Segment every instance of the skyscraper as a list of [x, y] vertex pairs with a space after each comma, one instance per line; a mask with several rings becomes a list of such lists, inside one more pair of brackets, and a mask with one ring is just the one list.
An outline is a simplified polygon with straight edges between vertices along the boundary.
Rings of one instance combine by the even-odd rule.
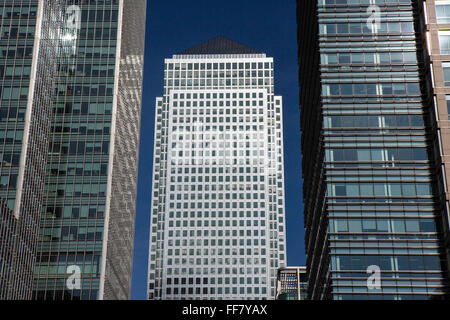
[[126, 299], [130, 297], [140, 120], [146, 0], [65, 0], [57, 1], [37, 0], [3, 1], [0, 5], [1, 30], [0, 47], [1, 102], [0, 109], [1, 180], [0, 193], [1, 224], [0, 235], [0, 299]]
[[34, 299], [130, 299], [139, 140], [146, 4], [146, 0], [65, 0], [64, 4], [68, 29], [62, 37], [67, 41], [65, 55], [59, 61], [56, 81], [46, 181], [46, 192], [41, 221], [40, 238], [35, 275]]
[[58, 36], [63, 29], [63, 13], [62, 2], [46, 0], [36, 1], [15, 0], [0, 2], [0, 160], [0, 283], [0, 299], [31, 299], [33, 276], [39, 230], [39, 220], [44, 198], [46, 167], [50, 131], [51, 103], [56, 63], [61, 47], [61, 40]]
[[449, 214], [450, 210], [448, 181], [450, 181], [450, 160], [448, 157], [450, 142], [450, 132], [448, 126], [450, 118], [450, 44], [450, 35], [447, 27], [450, 22], [450, 2], [446, 1], [440, 1], [428, 0], [422, 3], [423, 7], [419, 7], [421, 13], [423, 13], [423, 21], [425, 25], [425, 34], [427, 54], [425, 56], [425, 64], [430, 67], [429, 80], [429, 86], [433, 86], [433, 100], [435, 108], [435, 117], [437, 128], [436, 138], [440, 146], [439, 149], [441, 173], [443, 177], [442, 192], [442, 202], [445, 207], [446, 214], [441, 217], [445, 233], [444, 237], [447, 262], [450, 265], [450, 221]]
[[448, 247], [445, 243], [445, 235], [448, 231], [448, 215], [443, 194], [445, 182], [441, 173], [441, 162], [432, 95], [432, 88], [427, 54], [421, 1], [318, 0], [314, 1], [297, 1], [299, 48], [301, 121], [302, 135], [305, 236], [308, 274], [308, 294], [310, 299], [425, 299], [442, 298], [448, 289]]
[[286, 265], [284, 210], [282, 98], [274, 95], [273, 60], [262, 53], [223, 37], [219, 37], [165, 59], [164, 96], [156, 98], [154, 156], [148, 298], [153, 299], [274, 299], [277, 268]]

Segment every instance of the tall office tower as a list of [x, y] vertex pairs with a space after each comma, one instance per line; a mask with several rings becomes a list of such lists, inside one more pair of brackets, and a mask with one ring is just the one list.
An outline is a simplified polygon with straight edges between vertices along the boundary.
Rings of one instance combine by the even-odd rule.
[[60, 1], [40, 0], [15, 0], [0, 2], [0, 176], [0, 299], [30, 299], [32, 294], [33, 274], [36, 256], [36, 248], [38, 239], [41, 208], [43, 203], [51, 112], [51, 106], [48, 102], [52, 96], [54, 75], [56, 71], [55, 65], [60, 48], [59, 34], [63, 26], [62, 6]]
[[148, 299], [273, 299], [275, 295], [276, 272], [286, 261], [284, 212], [282, 98], [274, 95], [273, 58], [223, 37], [219, 37], [175, 55], [165, 61], [164, 96], [156, 99], [156, 109], [149, 274]]
[[443, 184], [434, 118], [433, 100], [428, 79], [428, 69], [421, 11], [421, 3], [417, 1], [328, 0], [306, 1], [298, 0], [297, 5], [300, 75], [300, 88], [304, 194], [308, 283], [308, 294], [310, 299], [425, 299], [442, 298], [448, 288], [448, 270], [444, 242], [446, 212], [442, 196]]
[[430, 66], [430, 79], [433, 90], [433, 100], [435, 107], [436, 123], [438, 127], [436, 137], [440, 145], [439, 149], [441, 161], [441, 168], [445, 183], [443, 185], [443, 201], [447, 214], [443, 215], [443, 221], [445, 234], [444, 238], [447, 261], [450, 265], [450, 220], [449, 216], [450, 208], [449, 204], [450, 194], [448, 186], [448, 181], [450, 181], [450, 130], [449, 126], [450, 122], [450, 32], [447, 30], [450, 23], [450, 1], [443, 1], [428, 0], [422, 3], [420, 9], [423, 14], [426, 31], [427, 49], [425, 64]]
[[278, 269], [277, 282], [277, 289], [276, 300], [307, 300], [307, 276], [306, 267], [302, 266], [300, 267], [286, 267]]
[[46, 192], [42, 215], [34, 289], [34, 299], [130, 299], [139, 140], [146, 2], [145, 0], [64, 0], [68, 31], [62, 37], [66, 41], [65, 56], [60, 59], [53, 108], [54, 117], [51, 129], [50, 150], [47, 166]]

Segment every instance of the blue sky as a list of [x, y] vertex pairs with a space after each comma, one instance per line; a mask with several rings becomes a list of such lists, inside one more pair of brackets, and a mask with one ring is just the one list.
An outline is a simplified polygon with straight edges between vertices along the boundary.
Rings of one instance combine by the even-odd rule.
[[219, 36], [224, 36], [262, 52], [274, 58], [275, 68], [275, 94], [283, 96], [284, 114], [285, 182], [287, 236], [287, 251], [288, 265], [301, 265], [305, 263], [304, 247], [303, 212], [301, 185], [301, 164], [299, 100], [297, 55], [296, 18], [296, 2], [292, 0], [231, 0], [223, 1], [201, 0], [148, 0], [146, 45], [140, 150], [140, 160], [136, 220], [132, 299], [145, 299], [148, 262], [148, 245], [150, 225], [150, 214], [152, 175], [155, 98], [163, 94], [163, 73], [164, 59], [178, 52]]

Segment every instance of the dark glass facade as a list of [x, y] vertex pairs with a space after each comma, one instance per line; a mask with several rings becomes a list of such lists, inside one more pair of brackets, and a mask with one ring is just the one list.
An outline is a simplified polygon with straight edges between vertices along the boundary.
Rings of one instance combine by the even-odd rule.
[[[442, 298], [447, 290], [447, 266], [443, 241], [443, 226], [441, 216], [446, 214], [441, 196], [442, 181], [433, 122], [433, 107], [424, 55], [422, 31], [418, 5], [415, 1], [403, 0], [388, 1], [350, 0], [317, 0], [313, 1], [297, 1], [298, 19], [302, 142], [307, 264], [309, 273], [308, 296], [312, 299], [425, 299]], [[380, 270], [381, 285], [373, 287], [368, 282], [373, 265]], [[371, 23], [378, 11], [376, 28]]]
[[0, 158], [0, 215], [1, 219], [0, 240], [0, 299], [30, 299], [32, 291], [33, 273], [38, 236], [40, 211], [43, 203], [51, 112], [52, 87], [55, 73], [55, 64], [61, 48], [59, 34], [62, 29], [62, 7], [60, 1], [15, 0], [17, 1], [1, 1], [0, 6]]
[[[146, 4], [146, 0], [68, 0], [64, 1], [67, 21], [71, 21], [71, 26], [62, 37], [67, 40], [65, 54], [59, 61], [53, 106], [54, 117], [52, 124], [45, 199], [42, 215], [35, 280], [34, 299], [66, 299], [71, 300], [104, 299], [126, 299], [130, 297], [138, 155]], [[79, 13], [80, 23], [70, 18]], [[78, 275], [80, 282], [69, 280]]]

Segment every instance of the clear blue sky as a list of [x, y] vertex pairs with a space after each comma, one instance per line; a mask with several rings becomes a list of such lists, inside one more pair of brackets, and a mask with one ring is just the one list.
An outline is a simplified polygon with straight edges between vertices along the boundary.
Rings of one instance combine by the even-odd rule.
[[148, 0], [146, 45], [140, 155], [135, 241], [132, 299], [145, 299], [147, 278], [152, 176], [154, 120], [155, 98], [163, 94], [163, 73], [164, 59], [178, 52], [219, 36], [224, 36], [260, 51], [274, 58], [275, 66], [275, 95], [283, 95], [284, 115], [285, 183], [287, 235], [287, 251], [288, 265], [301, 265], [305, 263], [304, 247], [303, 210], [301, 187], [301, 159], [299, 117], [296, 21], [296, 0], [229, 0], [223, 1], [201, 0]]

